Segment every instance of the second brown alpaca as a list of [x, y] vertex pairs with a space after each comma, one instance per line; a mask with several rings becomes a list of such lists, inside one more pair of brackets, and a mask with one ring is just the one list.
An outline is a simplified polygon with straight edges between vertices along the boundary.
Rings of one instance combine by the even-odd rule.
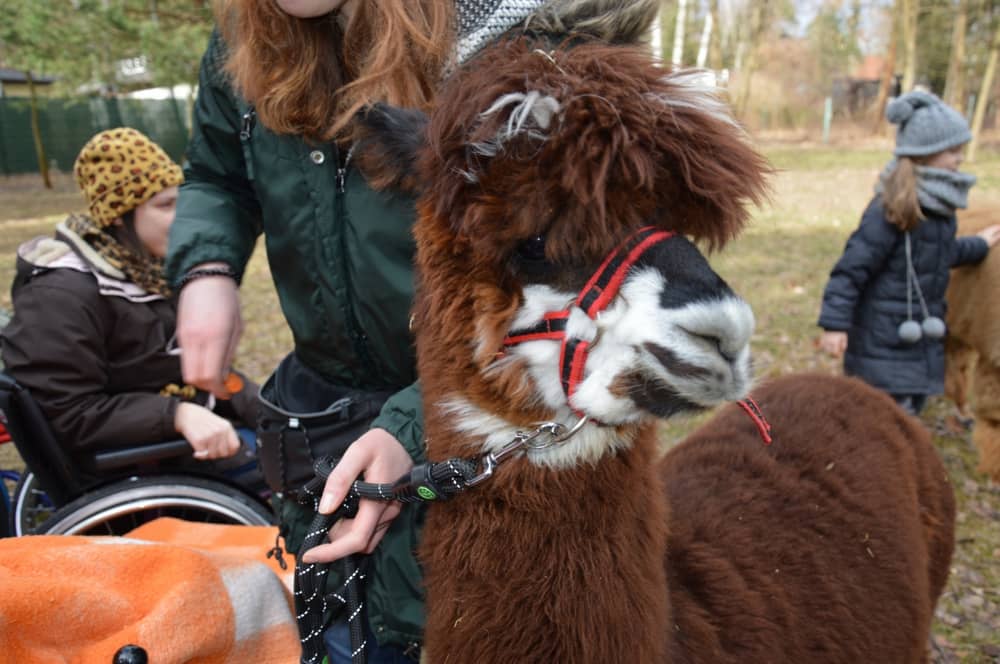
[[[1000, 483], [1000, 252], [990, 252], [982, 263], [953, 270], [946, 297], [948, 303], [945, 392], [964, 414], [969, 404], [969, 395], [973, 395], [971, 409], [975, 420], [972, 437], [979, 454], [978, 470]], [[1000, 220], [1000, 206], [987, 206], [965, 212], [959, 215], [959, 235], [970, 235]]]

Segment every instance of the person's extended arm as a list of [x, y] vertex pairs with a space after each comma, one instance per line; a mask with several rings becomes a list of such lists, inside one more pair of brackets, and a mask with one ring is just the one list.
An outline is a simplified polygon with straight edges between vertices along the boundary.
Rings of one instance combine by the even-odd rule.
[[974, 235], [956, 238], [954, 254], [951, 267], [957, 267], [979, 263], [985, 258], [989, 251], [1000, 239], [1000, 225], [992, 225], [982, 229]]
[[[184, 183], [181, 187], [175, 221], [171, 228], [166, 270], [174, 286], [190, 271], [198, 268], [229, 266], [239, 280], [252, 252], [260, 229], [260, 207], [248, 176], [240, 136], [243, 120], [237, 102], [220, 69], [224, 47], [217, 34], [213, 34], [201, 68], [198, 94], [194, 110], [192, 139], [188, 149]], [[186, 382], [224, 397], [229, 395], [223, 383], [242, 329], [237, 282], [228, 277], [214, 276], [192, 280], [181, 290], [177, 324], [178, 342], [182, 349], [182, 369]]]
[[[207, 276], [191, 281], [181, 291], [178, 303], [177, 334], [178, 344], [182, 350], [181, 357], [182, 373], [186, 382], [224, 398], [231, 396], [225, 384], [243, 328], [238, 286], [234, 279], [223, 276]], [[205, 263], [194, 269], [210, 269], [220, 266], [220, 263]]]

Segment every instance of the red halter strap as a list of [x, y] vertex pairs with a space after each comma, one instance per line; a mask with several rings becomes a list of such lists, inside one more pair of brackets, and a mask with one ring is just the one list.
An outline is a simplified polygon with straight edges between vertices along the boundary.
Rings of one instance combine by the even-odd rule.
[[[654, 227], [648, 226], [638, 230], [608, 255], [580, 292], [574, 302], [592, 320], [615, 299], [630, 269], [650, 248], [674, 236], [674, 232], [658, 230]], [[560, 381], [568, 401], [584, 378], [583, 373], [591, 343], [585, 340], [567, 337], [566, 330], [571, 308], [547, 312], [540, 323], [531, 327], [513, 330], [503, 339], [503, 348], [537, 340], [561, 340], [560, 367]], [[738, 403], [748, 414], [755, 424], [765, 444], [771, 444], [770, 427], [756, 403], [750, 397]], [[574, 409], [575, 413], [582, 417], [582, 413]]]
[[771, 426], [764, 417], [763, 413], [757, 403], [752, 397], [749, 396], [737, 403], [748, 415], [754, 423], [765, 445], [769, 445], [772, 443]]
[[[614, 300], [629, 270], [647, 250], [673, 236], [673, 232], [657, 230], [653, 227], [642, 227], [607, 256], [578, 295], [574, 303], [592, 319]], [[568, 338], [565, 332], [571, 309], [547, 312], [539, 324], [531, 327], [511, 331], [503, 341], [504, 348], [530, 341], [545, 339], [561, 341], [560, 376], [563, 389], [568, 399], [581, 381], [590, 343], [581, 339]]]

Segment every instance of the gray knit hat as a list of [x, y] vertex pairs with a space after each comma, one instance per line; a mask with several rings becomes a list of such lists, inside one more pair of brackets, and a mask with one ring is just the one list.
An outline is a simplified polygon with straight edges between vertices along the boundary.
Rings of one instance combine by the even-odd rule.
[[929, 156], [959, 146], [971, 140], [969, 125], [963, 116], [936, 96], [927, 92], [914, 90], [895, 99], [886, 107], [886, 117], [889, 122], [898, 125], [894, 155], [899, 156]]
[[459, 34], [456, 47], [456, 60], [458, 64], [463, 63], [470, 57], [508, 30], [522, 23], [536, 10], [547, 2], [547, 0], [456, 0]]

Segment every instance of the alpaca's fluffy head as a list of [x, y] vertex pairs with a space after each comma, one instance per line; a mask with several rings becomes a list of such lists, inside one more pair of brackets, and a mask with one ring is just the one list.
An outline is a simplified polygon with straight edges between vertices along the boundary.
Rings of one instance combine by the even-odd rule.
[[[374, 137], [362, 158], [369, 175], [379, 183], [412, 187], [420, 192], [420, 216], [416, 229], [419, 276], [415, 321], [424, 395], [447, 413], [452, 430], [496, 432], [497, 441], [509, 439], [509, 430], [542, 419], [571, 420], [571, 410], [607, 425], [630, 426], [646, 419], [743, 397], [750, 380], [748, 344], [754, 322], [748, 306], [714, 273], [688, 237], [719, 247], [738, 232], [747, 219], [747, 204], [762, 199], [768, 169], [719, 99], [693, 76], [665, 72], [642, 49], [585, 43], [548, 50], [526, 40], [512, 40], [481, 54], [473, 66], [458, 71], [439, 96], [439, 107], [427, 121], [418, 114], [375, 108], [367, 118]], [[641, 226], [674, 234], [637, 258], [613, 299], [600, 313], [589, 315], [572, 302], [604, 259]], [[533, 327], [559, 309], [569, 313], [563, 338], [534, 340], [500, 352], [511, 330]], [[559, 380], [566, 370], [563, 339], [589, 343], [576, 391], [569, 395]], [[586, 431], [566, 454], [568, 463], [602, 455], [611, 426]]]

